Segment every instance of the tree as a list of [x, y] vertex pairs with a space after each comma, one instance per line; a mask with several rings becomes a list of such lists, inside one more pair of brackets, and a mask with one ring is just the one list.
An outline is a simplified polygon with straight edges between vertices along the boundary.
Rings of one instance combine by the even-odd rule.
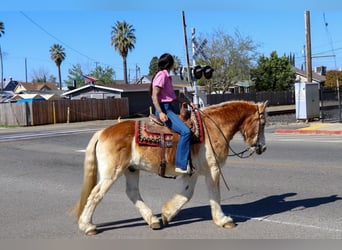
[[5, 30], [4, 23], [0, 21], [0, 37], [5, 34]]
[[84, 85], [84, 81], [83, 74], [84, 76], [82, 69], [81, 64], [75, 64], [77, 65], [72, 65], [72, 68], [70, 69], [68, 69], [68, 80], [65, 81], [65, 83], [70, 89], [70, 86], [73, 86], [75, 80], [76, 82], [76, 87], [80, 87], [80, 86]]
[[65, 59], [66, 55], [62, 46], [58, 44], [53, 44], [55, 45], [51, 46], [49, 51], [50, 53], [51, 58], [55, 63], [58, 69], [59, 87], [60, 90], [62, 90], [61, 72], [60, 67], [63, 60]]
[[[149, 75], [154, 75], [156, 72], [158, 68], [158, 58], [159, 57], [155, 56], [151, 59], [149, 67]], [[178, 70], [181, 65], [181, 62], [177, 55], [173, 55], [174, 61], [174, 67], [173, 71], [174, 75], [176, 75], [178, 74]]]
[[339, 86], [342, 86], [342, 71], [332, 70], [329, 71], [327, 71], [326, 76], [326, 80], [324, 86], [328, 88], [335, 89], [337, 88], [337, 80], [338, 78]]
[[208, 42], [206, 47], [204, 48], [204, 52], [207, 56], [209, 60], [199, 59], [195, 62], [198, 64], [211, 66], [215, 70], [213, 76], [210, 80], [202, 79], [198, 81], [198, 85], [206, 85], [209, 93], [214, 92], [224, 93], [228, 91], [229, 87], [241, 80], [249, 79], [250, 70], [257, 58], [257, 46], [250, 37], [243, 37], [237, 30], [232, 37], [232, 35], [225, 34], [223, 31], [218, 30], [213, 33], [211, 37], [207, 38]]
[[56, 77], [55, 77], [52, 75], [49, 76], [49, 72], [48, 70], [41, 67], [37, 70], [33, 70], [32, 73], [32, 82], [35, 82], [44, 83], [48, 82], [56, 84]]
[[174, 62], [174, 67], [173, 71], [174, 75], [177, 75], [179, 73], [179, 69], [181, 65], [181, 61], [178, 56], [174, 55], [173, 54]]
[[151, 59], [149, 66], [149, 75], [153, 75], [157, 72], [158, 66], [158, 58], [159, 57], [155, 56]]
[[255, 86], [257, 91], [276, 91], [285, 90], [289, 88], [291, 83], [292, 85], [295, 80], [295, 73], [292, 68], [292, 66], [287, 56], [278, 57], [277, 52], [273, 51], [270, 55], [270, 57], [266, 57], [263, 55], [259, 57], [258, 64], [256, 68], [251, 71], [251, 77], [255, 82]]
[[115, 72], [114, 71], [112, 68], [108, 67], [108, 66], [104, 68], [100, 66], [98, 66], [92, 71], [91, 71], [89, 75], [90, 75], [100, 80], [98, 81], [104, 84], [110, 84], [114, 82], [114, 81], [113, 77]]
[[[1, 91], [2, 91], [4, 87], [3, 84], [3, 59], [2, 55], [1, 46], [0, 44], [0, 61], [1, 77]], [[0, 37], [5, 34], [5, 30], [4, 23], [0, 21]]]
[[115, 25], [115, 26], [112, 27], [111, 36], [111, 45], [114, 46], [115, 50], [118, 51], [121, 56], [123, 60], [123, 64], [124, 82], [128, 84], [127, 75], [127, 58], [128, 52], [135, 48], [134, 47], [136, 40], [135, 33], [134, 35], [135, 30], [132, 25], [131, 25], [124, 21], [120, 22], [121, 21], [117, 21]]

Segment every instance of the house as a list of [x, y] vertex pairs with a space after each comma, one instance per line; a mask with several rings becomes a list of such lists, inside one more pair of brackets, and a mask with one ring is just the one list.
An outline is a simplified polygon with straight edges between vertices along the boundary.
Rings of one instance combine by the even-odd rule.
[[31, 93], [52, 92], [58, 93], [58, 87], [53, 83], [25, 83], [19, 82], [21, 83], [18, 83], [14, 90], [14, 94]]
[[8, 80], [4, 80], [3, 87], [2, 85], [3, 89], [0, 92], [0, 103], [7, 102], [8, 102], [10, 98], [12, 98], [14, 94], [14, 90], [18, 84], [19, 83], [11, 78]]
[[[296, 77], [295, 82], [308, 82], [307, 76], [307, 72], [297, 68], [294, 68], [294, 73], [295, 71]], [[320, 74], [313, 71], [312, 74], [312, 82], [315, 83], [324, 84], [326, 80], [326, 79], [325, 75]]]
[[232, 93], [252, 93], [254, 91], [255, 87], [255, 83], [253, 81], [249, 80], [244, 80], [246, 81], [240, 81], [234, 84], [233, 86], [229, 87], [229, 92]]
[[22, 102], [26, 101], [45, 100], [56, 100], [61, 99], [61, 93], [62, 93], [55, 84], [51, 83], [18, 83], [14, 90], [14, 94], [10, 100], [8, 101], [15, 101]]
[[149, 115], [150, 106], [152, 106], [152, 103], [149, 91], [150, 84], [121, 84], [101, 85], [93, 84], [91, 83], [76, 89], [68, 91], [62, 94], [63, 97], [75, 100], [76, 99], [96, 99], [119, 98], [128, 98], [129, 102], [129, 112], [130, 116], [134, 117], [142, 115]]
[[3, 92], [4, 91], [10, 91], [14, 92], [14, 90], [18, 84], [19, 83], [11, 78], [7, 81], [5, 81], [4, 86]]
[[[129, 113], [131, 117], [144, 116], [148, 115], [152, 106], [152, 100], [150, 94], [150, 83], [142, 83], [140, 84], [114, 84], [106, 85], [88, 84], [76, 89], [68, 91], [62, 94], [63, 97], [75, 100], [76, 99], [96, 99], [119, 98], [128, 98], [129, 102]], [[175, 87], [175, 91], [179, 93], [180, 89]]]

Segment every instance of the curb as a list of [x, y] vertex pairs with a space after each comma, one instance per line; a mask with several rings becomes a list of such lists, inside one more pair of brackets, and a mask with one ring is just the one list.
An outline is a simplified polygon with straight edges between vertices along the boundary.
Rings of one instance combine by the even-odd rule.
[[292, 129], [276, 129], [274, 133], [277, 134], [296, 134], [313, 135], [342, 135], [342, 131], [338, 130], [310, 130]]

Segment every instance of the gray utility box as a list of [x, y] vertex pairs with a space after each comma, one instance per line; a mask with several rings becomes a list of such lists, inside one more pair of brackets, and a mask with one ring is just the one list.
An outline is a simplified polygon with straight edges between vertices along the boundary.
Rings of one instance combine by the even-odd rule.
[[295, 83], [295, 93], [296, 115], [296, 119], [299, 120], [308, 120], [321, 117], [320, 116], [319, 97], [319, 84], [317, 83], [306, 82], [304, 83]]

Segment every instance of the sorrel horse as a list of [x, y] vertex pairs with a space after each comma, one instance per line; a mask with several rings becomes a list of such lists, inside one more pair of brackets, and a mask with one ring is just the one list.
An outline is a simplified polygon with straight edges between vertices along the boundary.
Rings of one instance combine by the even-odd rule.
[[[210, 106], [197, 111], [201, 114], [205, 134], [203, 143], [191, 145], [191, 152], [192, 162], [195, 167], [194, 173], [190, 175], [183, 175], [183, 181], [182, 190], [171, 199], [163, 204], [161, 217], [164, 226], [171, 221], [191, 198], [193, 194], [196, 181], [199, 175], [204, 175], [208, 190], [211, 209], [212, 218], [217, 227], [230, 228], [236, 226], [231, 217], [225, 215], [220, 205], [220, 167], [224, 164], [230, 150], [229, 143], [235, 134], [240, 131], [246, 144], [250, 150], [260, 154], [266, 150], [264, 131], [266, 119], [266, 110], [267, 102], [259, 103], [240, 101], [233, 101]], [[96, 226], [92, 222], [92, 217], [96, 207], [112, 185], [120, 176], [125, 175], [126, 179], [126, 194], [140, 212], [143, 218], [152, 229], [160, 229], [162, 224], [142, 199], [139, 190], [139, 171], [141, 170], [158, 173], [160, 162], [160, 147], [141, 146], [135, 143], [135, 121], [127, 120], [105, 128], [95, 133], [88, 144], [85, 154], [84, 167], [84, 177], [81, 197], [73, 209], [78, 221], [79, 229], [89, 235], [96, 234]], [[174, 170], [176, 143], [174, 146], [165, 150], [166, 166], [166, 174], [175, 176], [179, 175]]]

